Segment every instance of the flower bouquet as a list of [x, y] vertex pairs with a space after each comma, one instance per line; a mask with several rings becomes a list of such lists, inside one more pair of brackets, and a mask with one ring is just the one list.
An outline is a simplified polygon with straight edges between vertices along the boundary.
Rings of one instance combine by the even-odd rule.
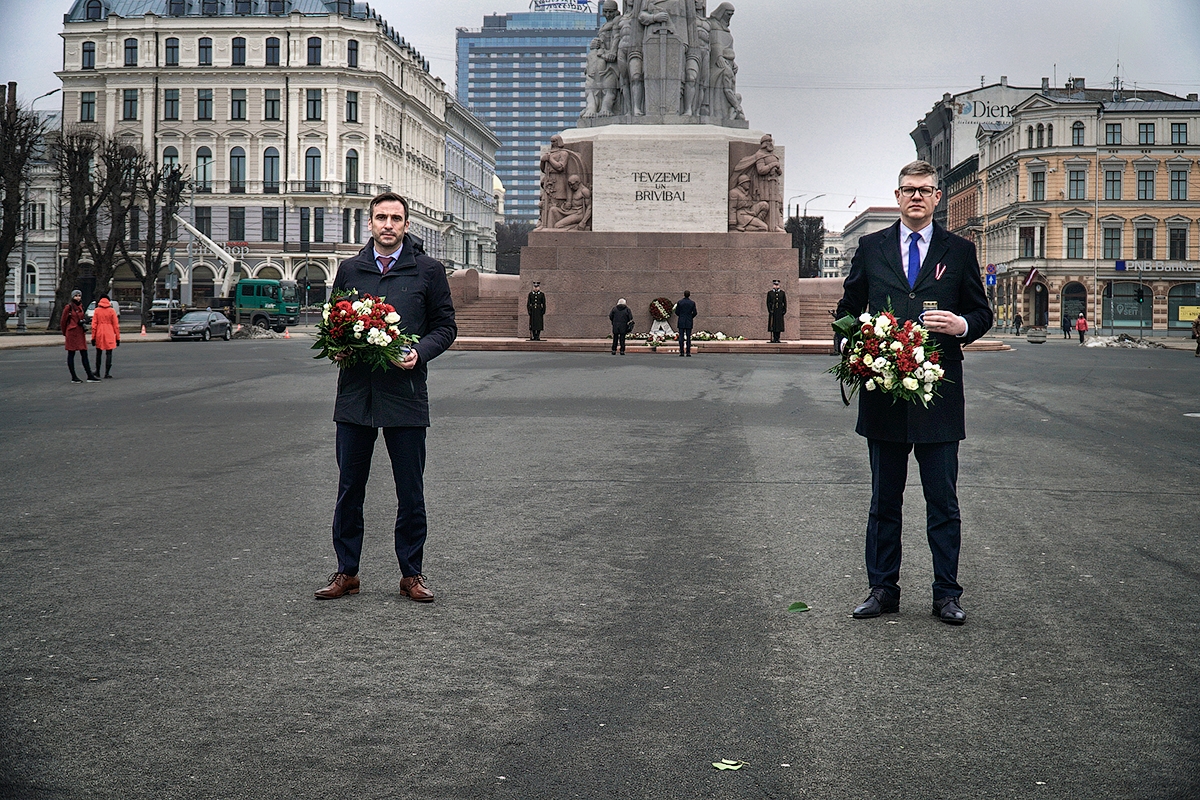
[[926, 408], [938, 394], [938, 386], [944, 379], [944, 371], [939, 364], [941, 354], [937, 342], [924, 327], [910, 320], [900, 323], [890, 309], [873, 316], [865, 312], [857, 318], [847, 315], [833, 323], [834, 330], [847, 340], [839, 363], [828, 371], [837, 377], [843, 386], [843, 399], [849, 403], [844, 387], [850, 385], [849, 397], [853, 397], [861, 385], [868, 391], [880, 391], [896, 400], [921, 403]]
[[[314, 358], [330, 358], [341, 368], [362, 364], [370, 366], [372, 370], [386, 370], [392, 363], [401, 361], [419, 337], [403, 333], [400, 323], [401, 319], [393, 307], [385, 302], [385, 298], [338, 291], [323, 306], [322, 321], [317, 325], [318, 335], [312, 349], [321, 351]], [[341, 360], [335, 358], [340, 354], [345, 354]]]
[[671, 301], [666, 298], [660, 297], [655, 299], [650, 303], [649, 308], [650, 313], [653, 319], [657, 321], [669, 321], [674, 307]]

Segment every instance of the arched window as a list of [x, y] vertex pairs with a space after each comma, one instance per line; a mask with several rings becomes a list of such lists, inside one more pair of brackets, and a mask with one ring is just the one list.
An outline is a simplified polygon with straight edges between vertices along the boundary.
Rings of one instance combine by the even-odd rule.
[[179, 161], [179, 154], [177, 149], [173, 146], [168, 146], [163, 150], [162, 163], [163, 167], [174, 167], [178, 165]]
[[1028, 142], [1027, 147], [1031, 150], [1034, 146], [1034, 130], [1033, 126], [1028, 126], [1027, 132], [1027, 136]]
[[205, 193], [212, 192], [213, 159], [211, 150], [207, 147], [200, 147], [196, 153], [196, 159], [194, 180], [196, 191]]
[[265, 61], [267, 66], [280, 66], [280, 39], [273, 37], [266, 39]]
[[356, 40], [350, 39], [347, 43], [347, 61], [348, 67], [357, 68], [358, 66], [359, 45]]
[[244, 66], [246, 63], [246, 40], [242, 37], [235, 37], [232, 41], [232, 66]]
[[135, 38], [129, 38], [124, 41], [124, 52], [125, 56], [124, 63], [126, 67], [136, 67], [138, 64], [138, 40]]
[[347, 152], [346, 157], [345, 174], [346, 192], [352, 194], [358, 194], [359, 190], [359, 157], [356, 150], [352, 149]]
[[173, 37], [165, 40], [165, 47], [164, 51], [165, 59], [165, 66], [179, 66], [179, 39]]
[[198, 63], [202, 66], [212, 66], [212, 39], [208, 37], [199, 38], [198, 47]]
[[240, 147], [235, 147], [230, 151], [229, 164], [229, 173], [230, 187], [229, 191], [232, 193], [244, 193], [246, 190], [246, 155], [244, 149]]
[[1046, 145], [1048, 147], [1053, 147], [1053, 124], [1047, 124]]
[[37, 269], [35, 265], [27, 263], [25, 272], [26, 282], [26, 286], [25, 293], [28, 298], [37, 294]]
[[98, 0], [89, 0], [86, 6], [86, 20], [100, 20], [102, 17], [102, 3]]
[[280, 190], [279, 175], [280, 156], [278, 150], [273, 147], [269, 147], [264, 151], [263, 164], [263, 189], [264, 193], [278, 194]]
[[305, 156], [305, 191], [310, 192], [317, 192], [321, 191], [321, 154], [318, 148], [313, 147], [308, 149]]
[[1072, 126], [1072, 146], [1084, 146], [1084, 135], [1085, 127], [1082, 121], [1076, 121]]
[[322, 40], [318, 37], [311, 37], [307, 40], [308, 50], [308, 65], [321, 65], [321, 60]]
[[1045, 130], [1044, 125], [1038, 123], [1037, 130], [1037, 147], [1041, 148], [1045, 146]]
[[81, 69], [86, 70], [91, 70], [95, 69], [95, 43], [90, 41], [82, 43], [81, 65]]

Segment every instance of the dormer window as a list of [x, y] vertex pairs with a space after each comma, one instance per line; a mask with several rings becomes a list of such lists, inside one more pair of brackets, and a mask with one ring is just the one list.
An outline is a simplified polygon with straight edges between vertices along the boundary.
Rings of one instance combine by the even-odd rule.
[[252, 14], [252, 5], [251, 0], [236, 0], [235, 5], [235, 13], [240, 15], [245, 14]]
[[185, 0], [169, 0], [168, 5], [168, 14], [171, 16], [183, 16], [186, 12]]
[[283, 0], [268, 0], [268, 12], [272, 14], [281, 14], [285, 12]]
[[207, 15], [215, 15], [219, 13], [219, 4], [217, 0], [202, 0], [202, 14]]
[[89, 0], [86, 6], [86, 20], [98, 20], [102, 19], [102, 14], [103, 10], [101, 0]]

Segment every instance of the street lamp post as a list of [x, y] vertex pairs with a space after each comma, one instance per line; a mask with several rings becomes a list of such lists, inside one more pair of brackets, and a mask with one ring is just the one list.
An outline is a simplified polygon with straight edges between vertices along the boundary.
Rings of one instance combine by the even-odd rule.
[[788, 217], [789, 218], [792, 216], [790, 212], [792, 207], [791, 204], [792, 200], [797, 200], [806, 196], [806, 194], [803, 194], [795, 196], [789, 198], [787, 203]]
[[[18, 316], [17, 332], [22, 333], [27, 332], [26, 317], [27, 260], [28, 244], [30, 185], [32, 176], [27, 157], [26, 164], [26, 176], [23, 197], [22, 220], [22, 240], [21, 259], [18, 273], [19, 289]], [[37, 97], [30, 103], [30, 113], [34, 112], [34, 104], [39, 100], [52, 95], [61, 91], [61, 87], [52, 90]]]
[[802, 265], [807, 267], [808, 259], [808, 249], [809, 235], [807, 223], [807, 208], [808, 204], [827, 195], [823, 193], [806, 201], [803, 206], [803, 216], [801, 222], [801, 226], [803, 249], [803, 254]]

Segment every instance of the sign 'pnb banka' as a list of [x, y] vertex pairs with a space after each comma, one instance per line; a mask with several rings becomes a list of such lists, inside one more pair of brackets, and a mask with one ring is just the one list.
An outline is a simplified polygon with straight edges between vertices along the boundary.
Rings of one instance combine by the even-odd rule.
[[1192, 272], [1200, 270], [1200, 262], [1140, 260], [1138, 261], [1115, 261], [1115, 271], [1171, 272]]

